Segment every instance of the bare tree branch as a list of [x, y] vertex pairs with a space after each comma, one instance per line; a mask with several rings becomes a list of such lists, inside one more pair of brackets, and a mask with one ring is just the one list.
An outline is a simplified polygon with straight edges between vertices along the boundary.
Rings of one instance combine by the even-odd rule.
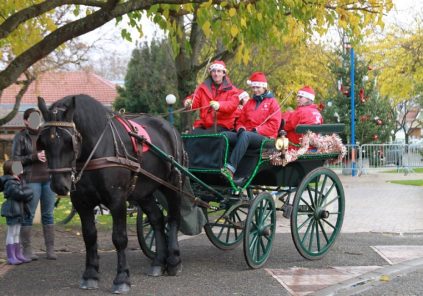
[[80, 36], [97, 28], [117, 17], [122, 16], [130, 12], [138, 10], [148, 10], [152, 5], [164, 4], [204, 3], [208, 0], [147, 0], [143, 1], [133, 0], [125, 2], [121, 4], [117, 4], [118, 0], [110, 0], [101, 9], [85, 17], [69, 23], [59, 28], [48, 35], [42, 40], [15, 58], [4, 70], [0, 72], [0, 89], [3, 89], [10, 85], [28, 68], [36, 62], [49, 54], [62, 44], [71, 39]]
[[0, 39], [7, 37], [10, 33], [14, 31], [19, 25], [30, 19], [34, 18], [43, 14], [51, 10], [64, 5], [82, 5], [103, 8], [107, 3], [103, 1], [91, 0], [47, 0], [47, 1], [28, 7], [14, 14], [5, 20], [0, 26]]
[[12, 120], [16, 115], [19, 109], [21, 100], [23, 96], [26, 92], [31, 83], [35, 80], [35, 77], [33, 76], [28, 72], [25, 73], [26, 78], [27, 79], [18, 83], [23, 85], [22, 86], [22, 87], [16, 96], [16, 100], [13, 108], [5, 117], [1, 118], [0, 119], [0, 126]]

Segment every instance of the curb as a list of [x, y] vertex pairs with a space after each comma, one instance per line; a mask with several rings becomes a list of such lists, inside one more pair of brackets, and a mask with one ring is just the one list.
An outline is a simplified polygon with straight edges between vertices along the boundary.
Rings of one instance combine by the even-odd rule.
[[390, 265], [362, 275], [357, 277], [334, 285], [311, 294], [315, 296], [342, 295], [354, 295], [368, 290], [374, 287], [390, 281], [394, 278], [403, 276], [415, 271], [423, 268], [423, 258], [422, 258], [405, 261], [394, 265]]

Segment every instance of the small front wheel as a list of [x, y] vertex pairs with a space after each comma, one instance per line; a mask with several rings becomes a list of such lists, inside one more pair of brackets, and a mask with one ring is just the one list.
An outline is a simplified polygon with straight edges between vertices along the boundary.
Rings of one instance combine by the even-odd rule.
[[261, 267], [266, 263], [271, 251], [276, 229], [276, 210], [274, 201], [272, 195], [267, 192], [262, 192], [254, 199], [248, 212], [244, 234], [244, 256], [249, 267], [256, 269]]
[[[140, 247], [143, 253], [150, 259], [154, 259], [156, 252], [156, 243], [155, 232], [150, 223], [148, 218], [139, 205], [137, 207], [137, 219], [136, 223], [137, 227], [137, 236]], [[166, 220], [167, 220], [167, 203], [165, 197], [159, 191], [155, 191], [153, 195], [157, 204], [163, 215], [165, 220], [165, 232], [167, 235], [168, 227]]]
[[208, 222], [204, 227], [207, 236], [213, 245], [222, 250], [232, 250], [242, 243], [244, 227], [249, 205], [245, 202], [236, 202], [233, 204], [224, 205], [223, 209], [219, 207], [216, 209], [204, 209]]

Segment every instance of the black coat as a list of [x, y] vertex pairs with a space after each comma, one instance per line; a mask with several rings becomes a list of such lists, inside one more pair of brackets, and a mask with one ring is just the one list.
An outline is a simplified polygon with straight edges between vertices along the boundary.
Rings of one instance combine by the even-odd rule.
[[13, 140], [12, 151], [12, 159], [20, 161], [22, 163], [24, 171], [24, 180], [28, 183], [33, 183], [46, 182], [49, 180], [49, 176], [47, 168], [47, 162], [40, 162], [38, 159], [36, 143], [38, 136], [36, 133], [32, 134], [26, 127], [16, 134]]
[[4, 191], [5, 202], [2, 205], [1, 211], [1, 215], [6, 217], [7, 225], [12, 225], [16, 224], [21, 223], [25, 215], [29, 215], [29, 209], [27, 203], [33, 199], [33, 193], [31, 188], [27, 186], [23, 185], [19, 179], [13, 176], [9, 175], [5, 175], [0, 178], [0, 192]]

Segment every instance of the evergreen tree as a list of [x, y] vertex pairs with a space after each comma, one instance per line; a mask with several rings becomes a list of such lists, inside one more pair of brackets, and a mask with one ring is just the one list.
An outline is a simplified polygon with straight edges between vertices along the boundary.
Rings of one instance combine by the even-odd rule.
[[[371, 67], [362, 60], [356, 58], [355, 65], [355, 83], [354, 87], [355, 97], [355, 139], [357, 144], [376, 143], [384, 143], [390, 140], [391, 133], [394, 129], [395, 119], [392, 114], [389, 100], [385, 97], [381, 97], [376, 87], [377, 75], [372, 75], [374, 78], [369, 78]], [[330, 66], [331, 70], [338, 79], [336, 87], [330, 92], [330, 96], [326, 101], [326, 106], [323, 111], [323, 115], [326, 123], [334, 123], [341, 122], [346, 124], [346, 131], [344, 135], [344, 141], [349, 143], [351, 138], [351, 128], [350, 124], [351, 120], [350, 87], [350, 66], [349, 53], [340, 54], [341, 60], [334, 60]]]
[[146, 42], [139, 48], [133, 50], [132, 55], [125, 78], [124, 87], [118, 89], [119, 95], [114, 104], [115, 111], [124, 108], [126, 112], [156, 114], [167, 112], [167, 106], [165, 100], [166, 95], [172, 93], [177, 95], [176, 84], [176, 74], [170, 48], [166, 40], [153, 40], [149, 46]]

